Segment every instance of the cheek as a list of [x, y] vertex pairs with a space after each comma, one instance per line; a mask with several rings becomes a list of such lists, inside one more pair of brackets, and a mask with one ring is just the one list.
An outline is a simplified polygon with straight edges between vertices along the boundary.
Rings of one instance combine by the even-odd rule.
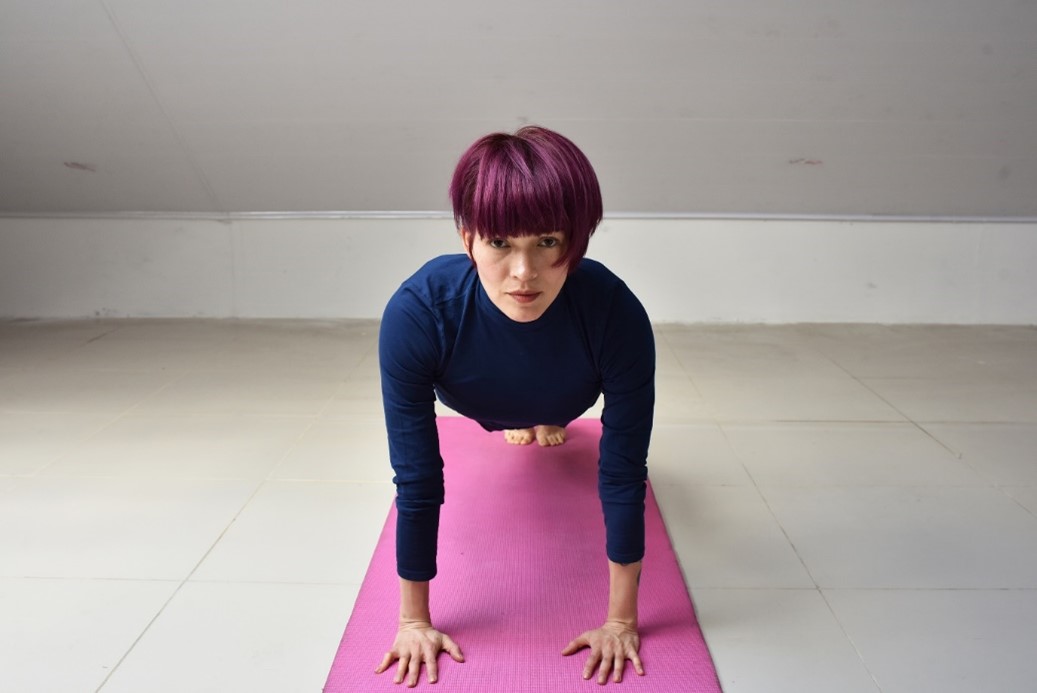
[[482, 283], [487, 287], [496, 286], [502, 283], [507, 275], [506, 268], [503, 268], [500, 263], [494, 263], [485, 258], [481, 259], [476, 256], [476, 267], [478, 275]]
[[560, 291], [566, 280], [568, 275], [567, 268], [564, 266], [559, 268], [552, 268], [550, 275], [550, 283], [555, 291]]

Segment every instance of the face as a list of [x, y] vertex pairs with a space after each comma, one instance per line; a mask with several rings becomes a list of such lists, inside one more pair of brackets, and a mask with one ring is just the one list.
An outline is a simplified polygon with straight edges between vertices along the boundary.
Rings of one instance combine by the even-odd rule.
[[[566, 279], [568, 271], [567, 264], [557, 265], [565, 250], [565, 235], [562, 231], [549, 234], [508, 238], [474, 237], [470, 252], [483, 288], [495, 306], [515, 322], [530, 322], [540, 318], [557, 297]], [[468, 251], [469, 233], [462, 231], [462, 241]]]

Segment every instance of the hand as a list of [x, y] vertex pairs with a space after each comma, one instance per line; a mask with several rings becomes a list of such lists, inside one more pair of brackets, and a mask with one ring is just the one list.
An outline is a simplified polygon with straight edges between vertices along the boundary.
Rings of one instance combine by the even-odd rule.
[[387, 653], [375, 672], [379, 674], [385, 671], [394, 660], [399, 660], [394, 681], [397, 685], [402, 682], [407, 673], [407, 686], [414, 687], [418, 683], [421, 665], [425, 664], [429, 683], [435, 683], [438, 678], [437, 658], [440, 651], [446, 651], [456, 662], [463, 662], [464, 658], [459, 646], [447, 635], [438, 631], [428, 622], [401, 623], [391, 650]]
[[611, 671], [615, 683], [621, 683], [626, 660], [629, 659], [638, 675], [644, 675], [644, 669], [638, 654], [640, 642], [636, 627], [617, 621], [607, 621], [602, 627], [585, 632], [569, 643], [562, 652], [565, 657], [589, 646], [591, 651], [583, 671], [583, 677], [586, 681], [593, 675], [594, 669], [598, 668], [597, 684], [606, 684]]

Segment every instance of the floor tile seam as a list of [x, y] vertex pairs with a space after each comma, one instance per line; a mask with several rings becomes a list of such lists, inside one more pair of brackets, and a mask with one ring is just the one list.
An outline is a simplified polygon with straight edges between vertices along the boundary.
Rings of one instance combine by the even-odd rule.
[[100, 693], [111, 678], [133, 651], [147, 633], [193, 576], [234, 524], [245, 509], [259, 493], [266, 483], [261, 481], [250, 496], [241, 506], [191, 570], [179, 583], [155, 614], [145, 626], [120, 658], [111, 668], [99, 686], [95, 689], [95, 693]]
[[218, 412], [199, 412], [177, 411], [167, 413], [150, 412], [119, 414], [118, 418], [134, 421], [149, 419], [164, 419], [192, 421], [211, 419], [216, 420], [234, 420], [242, 422], [254, 422], [267, 419], [297, 421], [304, 419], [316, 419], [316, 414], [269, 413], [265, 412], [236, 411]]
[[164, 391], [188, 377], [192, 370], [186, 370], [179, 373], [173, 378], [167, 381], [157, 389], [144, 396], [129, 407], [121, 412], [117, 419], [118, 420], [130, 415], [143, 404], [149, 400], [154, 398]]
[[125, 418], [128, 415], [125, 412], [113, 415], [103, 423], [80, 439], [76, 443], [76, 448], [66, 450], [65, 452], [59, 453], [49, 460], [38, 467], [30, 476], [39, 477], [43, 477], [46, 470], [50, 469], [74, 455], [82, 445], [86, 444], [95, 439], [103, 432]]
[[920, 592], [991, 593], [999, 593], [1020, 592], [1037, 594], [1037, 586], [1031, 587], [878, 587], [874, 586], [862, 587], [830, 586], [822, 586], [818, 589], [824, 592]]
[[687, 371], [673, 346], [670, 341], [667, 335], [654, 330], [654, 325], [653, 330], [656, 343], [656, 362], [658, 362], [658, 348], [660, 343], [664, 345], [669, 355], [678, 366], [680, 370], [683, 374], [687, 375]]
[[193, 579], [186, 581], [186, 586], [201, 585], [219, 585], [223, 586], [238, 585], [269, 586], [314, 587], [354, 587], [358, 588], [362, 585], [362, 581], [354, 580], [317, 580], [313, 581], [301, 580], [246, 580], [203, 578], [201, 579]]
[[951, 426], [959, 427], [992, 428], [1027, 429], [1033, 429], [1037, 430], [1037, 421], [1010, 421], [944, 420], [918, 419], [918, 423], [925, 425], [940, 426], [948, 427]]
[[303, 439], [313, 430], [320, 419], [320, 415], [328, 408], [330, 402], [326, 402], [318, 414], [310, 418], [309, 422], [302, 431], [297, 434], [289, 445], [287, 445], [278, 458], [270, 467], [263, 481], [269, 481], [273, 479], [273, 474], [283, 465], [285, 461], [299, 446]]
[[382, 480], [362, 479], [338, 479], [316, 478], [278, 478], [276, 477], [264, 479], [269, 484], [278, 483], [302, 485], [303, 484], [313, 484], [347, 486], [376, 486], [395, 487], [388, 472], [389, 468], [387, 460], [386, 465], [387, 472], [386, 479]]
[[820, 588], [809, 585], [797, 585], [785, 583], [773, 584], [730, 584], [730, 582], [722, 584], [715, 584], [707, 582], [694, 582], [685, 577], [684, 581], [687, 588], [693, 597], [695, 592], [704, 591], [743, 592], [747, 593], [754, 592], [775, 592], [802, 593], [815, 592]]
[[183, 580], [176, 578], [117, 577], [112, 576], [66, 575], [0, 575], [0, 581], [26, 581], [49, 582], [76, 582], [83, 583], [87, 582], [108, 583], [139, 583], [158, 584], [179, 585]]
[[1030, 380], [1023, 381], [1017, 373], [1013, 373], [996, 380], [988, 377], [977, 377], [966, 379], [956, 379], [943, 376], [926, 378], [858, 378], [859, 382], [880, 384], [892, 382], [903, 383], [910, 381], [914, 384], [920, 385], [925, 384], [931, 385], [942, 383], [962, 389], [968, 388], [980, 396], [989, 398], [996, 397], [1004, 399], [1033, 393], [1034, 383]]
[[1001, 426], [1032, 427], [1037, 426], [1037, 417], [1030, 419], [937, 419], [920, 418], [916, 420], [912, 420], [913, 423], [927, 425], [940, 425], [947, 426], [951, 425], [972, 426]]
[[188, 582], [223, 539], [227, 533], [236, 523], [242, 514], [267, 485], [267, 480], [254, 480], [256, 484], [253, 491], [237, 510], [193, 567], [183, 579], [181, 584]]
[[794, 593], [798, 592], [802, 593], [815, 592], [822, 588], [814, 586], [762, 585], [714, 585], [703, 583], [689, 585], [689, 589], [696, 590], [724, 591], [733, 592], [768, 592], [773, 591]]
[[800, 551], [792, 540], [787, 529], [780, 521], [757, 481], [745, 464], [743, 459], [731, 442], [725, 431], [721, 427], [721, 432], [728, 447], [739, 461], [745, 473], [752, 483], [752, 487], [755, 491], [757, 496], [763, 504], [772, 520], [779, 529], [799, 562], [804, 572], [815, 588], [819, 586], [816, 578], [810, 570]]
[[295, 366], [288, 368], [271, 364], [256, 363], [247, 365], [229, 364], [215, 364], [202, 367], [192, 367], [185, 370], [195, 375], [212, 376], [216, 375], [243, 376], [285, 377], [324, 382], [330, 380], [329, 371], [335, 372], [341, 380], [349, 379], [359, 365], [359, 362], [339, 371], [335, 371], [334, 367], [340, 364], [330, 363], [308, 366]]
[[1005, 489], [1013, 486], [1000, 483], [995, 475], [987, 471], [976, 466], [964, 452], [954, 450], [948, 445], [943, 443], [931, 432], [924, 427], [929, 422], [915, 422], [916, 427], [934, 440], [941, 443], [944, 448], [950, 450], [958, 460], [972, 471], [979, 478], [985, 479], [989, 480], [989, 486], [998, 489], [1001, 493], [1037, 520], [1037, 515], [1009, 493]]
[[901, 419], [879, 418], [855, 418], [851, 419], [843, 418], [809, 418], [805, 417], [793, 418], [749, 418], [715, 417], [715, 420], [722, 424], [742, 425], [777, 424], [818, 424], [841, 425], [859, 424], [865, 425], [913, 424], [907, 417]]
[[360, 369], [370, 355], [374, 354], [376, 363], [377, 365], [378, 357], [379, 338], [380, 324], [375, 333], [374, 337], [367, 346], [367, 347], [356, 362], [349, 374], [351, 376]]
[[[90, 412], [96, 412], [96, 409], [87, 410], [83, 409], [64, 409], [58, 408], [36, 409], [32, 409], [13, 407], [7, 407], [0, 404], [0, 414], [43, 416], [82, 416], [97, 415]], [[110, 410], [103, 415], [117, 418], [126, 415], [125, 411]]]
[[[321, 423], [326, 424], [332, 422], [336, 422], [340, 424], [347, 422], [354, 422], [358, 424], [365, 424], [376, 425], [380, 428], [384, 428], [384, 416], [380, 410], [375, 414], [361, 414], [357, 413], [335, 414], [326, 414], [319, 417]], [[437, 416], [447, 416], [447, 414], [437, 413]], [[456, 416], [460, 416], [455, 413], [448, 415]]]
[[947, 490], [952, 489], [998, 491], [1002, 490], [998, 485], [991, 483], [977, 483], [973, 484], [959, 483], [921, 483], [917, 482], [905, 483], [819, 483], [811, 484], [773, 483], [764, 481], [756, 484], [762, 493], [772, 489], [777, 490], [797, 489], [802, 490], [858, 490], [863, 489], [876, 490], [880, 489], [891, 490]]
[[868, 664], [859, 644], [852, 636], [844, 623], [839, 617], [828, 598], [825, 594], [823, 589], [819, 587], [817, 593], [823, 601], [829, 613], [856, 655], [860, 664], [865, 670], [879, 692], [883, 691], [883, 687], [876, 673]]
[[66, 363], [57, 358], [53, 358], [49, 360], [29, 365], [13, 367], [21, 373], [61, 373], [84, 374], [107, 373], [122, 373], [130, 375], [150, 375], [166, 373], [173, 375], [181, 375], [192, 370], [191, 368], [173, 368], [161, 365], [147, 366], [136, 365], [122, 366], [111, 366], [85, 365], [73, 363]]
[[[704, 397], [698, 384], [681, 357], [673, 347], [668, 335], [663, 334], [663, 340], [673, 358], [681, 369], [685, 379], [689, 382], [700, 399], [704, 401]], [[655, 376], [656, 382], [656, 387], [658, 390], [658, 372]]]
[[827, 586], [823, 585], [815, 587], [806, 586], [768, 585], [716, 585], [704, 583], [698, 584], [693, 583], [688, 585], [689, 590], [696, 591], [751, 592], [814, 592], [818, 591], [830, 593], [868, 592], [883, 593], [905, 592], [920, 593], [938, 592], [943, 593], [1032, 593], [1037, 595], [1037, 586], [1033, 587], [912, 587], [908, 586], [894, 587], [870, 586]]
[[[936, 437], [922, 426], [919, 422], [912, 418], [906, 413], [883, 396], [862, 379], [852, 373], [837, 362], [833, 360], [833, 363], [875, 396], [885, 403], [904, 418], [904, 420], [912, 424], [918, 430], [941, 447], [960, 460], [962, 459], [960, 453], [952, 448]], [[973, 472], [977, 471], [970, 465], [968, 465]]]
[[[351, 384], [350, 378], [352, 374], [343, 377], [342, 381], [336, 384], [333, 392], [319, 412], [318, 416], [326, 418], [333, 418], [326, 415], [326, 413], [336, 402], [343, 401], [363, 401], [364, 397], [356, 398], [342, 397]], [[380, 387], [377, 397], [373, 397], [375, 400], [380, 412], [382, 401]]]
[[[996, 483], [973, 484], [953, 483], [942, 484], [914, 483], [888, 484], [778, 484], [762, 482], [751, 473], [742, 455], [730, 440], [728, 426], [758, 424], [757, 422], [745, 421], [735, 423], [721, 420], [718, 425], [728, 447], [738, 460], [746, 474], [766, 502], [763, 491], [764, 488], [790, 488], [813, 489], [836, 488], [996, 488]], [[843, 422], [839, 425], [872, 426], [878, 425], [920, 428], [917, 423], [910, 421], [888, 422], [877, 423], [852, 421]], [[782, 423], [786, 425], [803, 424], [830, 424], [831, 422], [797, 421], [773, 421], [764, 424]], [[977, 473], [977, 479], [987, 479], [987, 476]], [[961, 459], [960, 455], [951, 450], [957, 459]], [[922, 432], [931, 438], [932, 436], [922, 428]], [[707, 486], [711, 484], [699, 484], [696, 486]], [[970, 464], [971, 471], [977, 472]], [[947, 445], [940, 445], [946, 449]]]
[[104, 688], [112, 677], [115, 674], [156, 622], [166, 610], [183, 588], [187, 581], [187, 577], [183, 579], [169, 582], [176, 583], [176, 586], [168, 597], [156, 611], [152, 617], [144, 626], [133, 641], [121, 656], [110, 668], [104, 678], [95, 690], [95, 693], [100, 693]]
[[991, 484], [956, 484], [912, 483], [852, 484], [848, 483], [836, 484], [792, 484], [770, 483], [755, 484], [751, 482], [738, 483], [693, 482], [656, 480], [650, 477], [653, 486], [665, 487], [706, 489], [717, 488], [747, 488], [754, 487], [762, 493], [771, 490], [875, 490], [879, 489], [890, 490], [947, 490], [951, 489], [1000, 491], [1009, 488], [1032, 488], [1029, 486], [1011, 486], [1001, 487]]
[[34, 473], [22, 475], [4, 475], [0, 474], [0, 478], [19, 479], [54, 480], [107, 481], [138, 482], [148, 481], [155, 482], [246, 482], [257, 483], [271, 481], [276, 482], [289, 481], [293, 482], [348, 483], [381, 483], [368, 480], [330, 479], [313, 478], [309, 479], [301, 478], [284, 479], [258, 475], [252, 476], [212, 476], [161, 474], [92, 474], [75, 473], [47, 474]]

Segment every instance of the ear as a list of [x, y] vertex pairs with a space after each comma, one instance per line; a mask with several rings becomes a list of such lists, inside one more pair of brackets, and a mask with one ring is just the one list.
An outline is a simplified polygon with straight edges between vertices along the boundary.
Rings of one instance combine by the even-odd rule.
[[474, 258], [472, 258], [471, 247], [472, 240], [474, 240], [471, 233], [467, 231], [461, 226], [458, 230], [459, 237], [465, 252], [474, 262]]

